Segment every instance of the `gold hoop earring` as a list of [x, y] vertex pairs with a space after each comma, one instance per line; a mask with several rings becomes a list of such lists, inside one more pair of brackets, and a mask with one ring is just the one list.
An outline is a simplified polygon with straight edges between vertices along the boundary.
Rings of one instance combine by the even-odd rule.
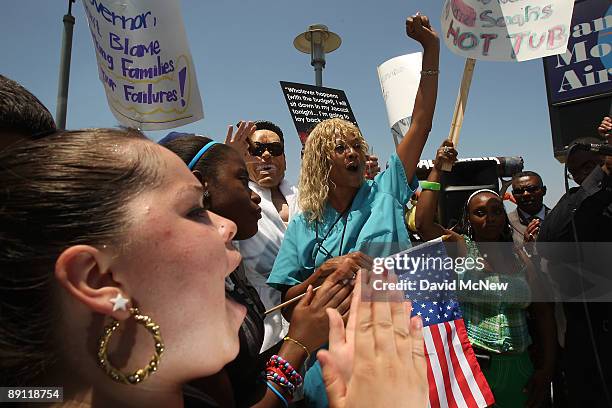
[[142, 315], [137, 308], [129, 308], [129, 311], [138, 324], [143, 325], [147, 331], [151, 334], [154, 340], [154, 354], [148, 364], [143, 368], [127, 374], [122, 372], [113, 366], [108, 359], [107, 350], [110, 339], [112, 335], [119, 326], [119, 321], [112, 319], [111, 323], [104, 328], [104, 332], [99, 341], [98, 358], [98, 363], [108, 376], [115, 381], [125, 384], [130, 384], [134, 385], [140, 383], [158, 368], [161, 356], [164, 350], [164, 346], [158, 325], [153, 322], [149, 316]]

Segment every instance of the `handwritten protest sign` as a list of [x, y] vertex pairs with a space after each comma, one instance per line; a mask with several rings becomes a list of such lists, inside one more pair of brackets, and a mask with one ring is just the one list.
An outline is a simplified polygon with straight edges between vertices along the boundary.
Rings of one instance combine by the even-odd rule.
[[337, 117], [351, 122], [357, 125], [356, 121], [349, 103], [344, 91], [335, 89], [281, 81], [280, 84], [301, 142], [304, 144], [311, 130], [321, 121]]
[[442, 35], [446, 44], [451, 51], [464, 57], [485, 60], [508, 61], [523, 61], [557, 54], [565, 52], [570, 33], [570, 24], [574, 2], [570, 0], [549, 0], [544, 2], [540, 0], [446, 0], [442, 12]]
[[572, 34], [564, 53], [544, 59], [547, 86], [549, 94], [549, 102], [553, 104], [595, 96], [612, 95], [612, 3], [608, 0], [590, 0], [576, 3], [572, 19]]
[[98, 64], [99, 78], [103, 84], [111, 111], [121, 124], [146, 130], [157, 130], [177, 127], [203, 118], [202, 104], [197, 84], [196, 76], [183, 25], [179, 1], [153, 0], [83, 0]]
[[377, 70], [381, 88], [386, 107], [389, 123], [396, 146], [399, 143], [410, 126], [412, 114], [420, 80], [420, 72], [422, 64], [422, 53], [414, 53], [396, 57], [389, 60], [380, 65]]

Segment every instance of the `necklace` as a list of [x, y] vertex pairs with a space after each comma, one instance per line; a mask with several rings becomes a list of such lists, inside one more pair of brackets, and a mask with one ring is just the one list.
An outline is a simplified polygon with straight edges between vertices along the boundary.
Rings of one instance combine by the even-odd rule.
[[[327, 239], [337, 223], [343, 218], [347, 218], [350, 207], [349, 205], [336, 219], [320, 242], [319, 241], [319, 236], [318, 232], [319, 228], [319, 221], [316, 222], [316, 228], [315, 232], [316, 236], [317, 248], [313, 256], [313, 266], [316, 262], [316, 258], [320, 250], [322, 250], [326, 256], [326, 260], [333, 257], [333, 256], [323, 245], [326, 239]], [[341, 238], [339, 251], [337, 256], [342, 256], [343, 243], [347, 226], [348, 224], [348, 219], [346, 219], [344, 225]]]

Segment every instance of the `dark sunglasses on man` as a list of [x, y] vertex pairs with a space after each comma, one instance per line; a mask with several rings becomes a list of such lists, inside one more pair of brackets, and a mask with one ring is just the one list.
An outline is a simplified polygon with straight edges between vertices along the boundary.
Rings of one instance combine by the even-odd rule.
[[276, 157], [282, 155], [284, 152], [284, 148], [282, 143], [278, 142], [266, 143], [254, 142], [250, 144], [248, 151], [251, 155], [261, 157], [267, 150], [271, 155]]
[[512, 194], [514, 195], [522, 195], [528, 192], [532, 194], [540, 190], [542, 186], [538, 186], [530, 185], [532, 186], [527, 186], [523, 188], [512, 189]]

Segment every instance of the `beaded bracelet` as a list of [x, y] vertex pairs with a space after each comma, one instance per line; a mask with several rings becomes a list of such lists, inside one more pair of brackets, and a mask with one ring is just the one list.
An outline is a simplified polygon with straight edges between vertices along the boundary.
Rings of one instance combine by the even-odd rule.
[[285, 360], [281, 357], [277, 355], [273, 355], [267, 363], [266, 368], [278, 367], [285, 376], [293, 383], [298, 387], [303, 381], [302, 376]]
[[275, 383], [288, 392], [292, 396], [296, 388], [296, 386], [291, 382], [281, 373], [273, 371], [275, 369], [268, 369], [266, 372], [266, 379]]

